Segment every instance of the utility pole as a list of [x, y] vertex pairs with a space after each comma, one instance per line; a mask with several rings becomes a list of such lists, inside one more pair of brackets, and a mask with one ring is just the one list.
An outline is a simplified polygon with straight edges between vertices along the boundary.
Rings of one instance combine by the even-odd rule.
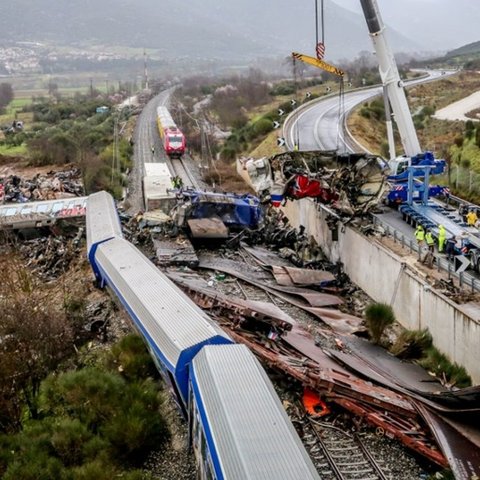
[[149, 88], [148, 78], [147, 61], [146, 51], [145, 48], [143, 53], [144, 59], [144, 74], [145, 90], [148, 90]]

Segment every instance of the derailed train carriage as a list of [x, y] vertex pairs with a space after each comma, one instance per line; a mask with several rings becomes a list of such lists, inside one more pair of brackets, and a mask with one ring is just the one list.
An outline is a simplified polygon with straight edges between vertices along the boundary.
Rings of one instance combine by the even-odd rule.
[[113, 198], [106, 191], [90, 195], [87, 204], [87, 253], [98, 283], [101, 287], [108, 286], [116, 295], [131, 317], [136, 327], [143, 337], [162, 376], [171, 388], [179, 405], [189, 422], [192, 444], [197, 460], [199, 479], [265, 480], [272, 479], [298, 480], [319, 479], [318, 474], [287, 416], [267, 376], [258, 362], [246, 347], [237, 345], [198, 307], [161, 272], [135, 247], [123, 238]]

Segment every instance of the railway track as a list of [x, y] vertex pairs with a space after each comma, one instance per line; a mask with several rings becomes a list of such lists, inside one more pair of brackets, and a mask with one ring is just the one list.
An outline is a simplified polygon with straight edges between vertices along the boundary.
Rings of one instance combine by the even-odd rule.
[[355, 433], [351, 434], [343, 429], [328, 423], [315, 420], [307, 415], [304, 410], [304, 415], [292, 420], [303, 433], [303, 440], [320, 475], [323, 480], [394, 480], [391, 472], [380, 459], [376, 460], [360, 436]]
[[172, 176], [172, 177], [177, 176], [181, 178], [184, 188], [190, 188], [199, 189], [199, 185], [193, 174], [189, 170], [182, 158], [168, 159], [168, 163]]

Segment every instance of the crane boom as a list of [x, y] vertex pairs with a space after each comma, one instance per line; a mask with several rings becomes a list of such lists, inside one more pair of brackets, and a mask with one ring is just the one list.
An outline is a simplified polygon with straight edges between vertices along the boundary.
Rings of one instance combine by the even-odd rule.
[[398, 128], [405, 154], [410, 157], [412, 157], [422, 152], [413, 122], [403, 87], [403, 83], [400, 78], [394, 56], [386, 40], [385, 33], [385, 28], [378, 7], [376, 0], [360, 0], [371, 38], [378, 58], [380, 75], [388, 96]]

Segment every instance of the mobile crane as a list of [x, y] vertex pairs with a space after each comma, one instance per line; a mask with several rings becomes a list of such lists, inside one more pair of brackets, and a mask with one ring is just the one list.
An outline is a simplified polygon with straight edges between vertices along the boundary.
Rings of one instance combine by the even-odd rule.
[[[408, 177], [407, 167], [411, 165], [417, 166], [421, 165], [433, 167], [431, 173], [436, 174], [443, 173], [445, 166], [445, 160], [435, 160], [431, 152], [422, 152], [406, 98], [403, 83], [400, 77], [394, 56], [386, 40], [385, 29], [376, 0], [360, 0], [363, 11], [379, 64], [379, 70], [385, 93], [386, 100], [390, 105], [397, 125], [405, 155], [405, 156], [390, 159], [389, 166], [391, 173], [388, 181], [406, 181]], [[388, 135], [390, 147], [390, 152], [394, 152], [393, 139], [393, 134], [390, 130]], [[421, 176], [421, 168], [416, 172], [416, 176]], [[392, 124], [387, 117], [387, 127]], [[386, 104], [386, 111], [391, 111]]]
[[[427, 200], [432, 189], [428, 184], [429, 175], [443, 172], [445, 165], [445, 160], [435, 160], [429, 151], [422, 153], [416, 133], [394, 57], [386, 41], [384, 33], [385, 29], [381, 18], [376, 0], [360, 0], [371, 38], [373, 42], [379, 63], [379, 70], [386, 93], [394, 114], [406, 156], [393, 161], [396, 175], [388, 179], [403, 181], [408, 178], [408, 200], [399, 207], [403, 218], [413, 224], [419, 223], [436, 233], [439, 225], [443, 225], [450, 235], [463, 239], [464, 249], [467, 253], [471, 266], [480, 273], [480, 234], [478, 228], [472, 226], [468, 226], [458, 213], [444, 207], [440, 204]], [[414, 183], [417, 177], [424, 177], [423, 187], [417, 188]], [[414, 201], [415, 191], [423, 193], [421, 201]]]

